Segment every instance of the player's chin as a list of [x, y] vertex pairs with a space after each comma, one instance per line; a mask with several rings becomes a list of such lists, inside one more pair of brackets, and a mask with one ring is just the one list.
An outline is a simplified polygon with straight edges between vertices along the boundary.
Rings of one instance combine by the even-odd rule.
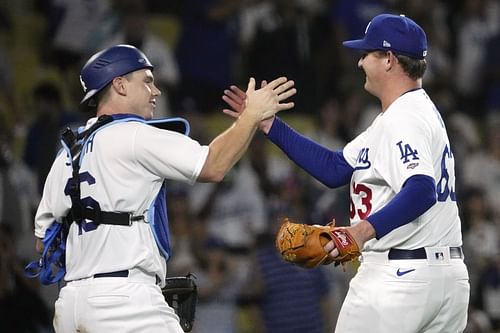
[[371, 94], [374, 94], [374, 90], [372, 85], [371, 85], [369, 80], [368, 79], [367, 77], [365, 80], [364, 89]]
[[155, 107], [153, 106], [148, 108], [147, 107], [147, 111], [146, 109], [144, 113], [144, 118], [147, 120], [149, 120], [153, 118], [154, 116]]

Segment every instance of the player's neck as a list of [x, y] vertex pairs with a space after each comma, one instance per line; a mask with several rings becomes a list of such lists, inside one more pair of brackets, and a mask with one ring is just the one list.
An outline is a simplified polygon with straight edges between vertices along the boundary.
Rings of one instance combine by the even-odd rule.
[[125, 108], [117, 103], [111, 102], [113, 101], [109, 101], [102, 104], [99, 104], [97, 109], [97, 113], [96, 114], [98, 117], [102, 115], [110, 115], [126, 113], [131, 113], [129, 112], [124, 112], [124, 110], [128, 110], [129, 109]]
[[413, 80], [409, 78], [401, 80], [396, 80], [388, 81], [382, 90], [382, 92], [379, 97], [381, 103], [382, 111], [383, 112], [397, 99], [401, 96], [410, 91], [422, 88], [422, 83], [421, 79], [417, 80]]

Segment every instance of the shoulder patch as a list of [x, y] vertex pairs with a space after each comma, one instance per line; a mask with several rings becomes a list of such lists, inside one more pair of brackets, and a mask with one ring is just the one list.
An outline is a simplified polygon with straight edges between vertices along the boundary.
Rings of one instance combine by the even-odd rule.
[[405, 144], [401, 141], [395, 144], [397, 145], [399, 149], [401, 154], [401, 158], [399, 158], [403, 161], [403, 165], [411, 161], [409, 160], [419, 160], [418, 154], [417, 150], [412, 148], [409, 144]]

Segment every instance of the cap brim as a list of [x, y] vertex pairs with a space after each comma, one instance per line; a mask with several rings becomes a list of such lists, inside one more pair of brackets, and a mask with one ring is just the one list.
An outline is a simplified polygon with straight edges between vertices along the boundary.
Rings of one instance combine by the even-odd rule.
[[342, 45], [348, 48], [360, 50], [368, 50], [373, 49], [373, 47], [367, 44], [365, 40], [364, 39], [361, 39], [357, 40], [353, 40], [345, 41], [341, 44], [344, 44]]
[[186, 135], [188, 135], [190, 131], [190, 127], [189, 123], [186, 119], [178, 117], [173, 118], [155, 119], [146, 121], [147, 124], [151, 125], [160, 129], [174, 131]]

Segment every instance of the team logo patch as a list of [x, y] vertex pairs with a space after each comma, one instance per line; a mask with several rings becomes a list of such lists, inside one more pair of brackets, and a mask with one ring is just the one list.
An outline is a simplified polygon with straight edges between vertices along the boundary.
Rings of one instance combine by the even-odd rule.
[[401, 154], [401, 158], [399, 158], [403, 161], [403, 165], [409, 162], [411, 157], [411, 160], [419, 160], [418, 154], [417, 150], [412, 148], [409, 144], [405, 144], [401, 141], [400, 141], [395, 145], [397, 145], [399, 149]]
[[369, 160], [368, 151], [369, 153], [369, 148], [362, 148], [359, 153], [357, 158], [356, 163], [355, 170], [366, 169], [370, 168], [371, 167], [371, 163]]

